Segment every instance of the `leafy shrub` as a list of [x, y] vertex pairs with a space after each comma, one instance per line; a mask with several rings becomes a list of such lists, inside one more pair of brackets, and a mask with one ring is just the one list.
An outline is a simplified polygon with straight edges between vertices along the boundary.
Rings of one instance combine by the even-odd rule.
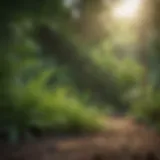
[[159, 130], [160, 128], [160, 98], [160, 94], [159, 92], [155, 92], [152, 88], [148, 88], [147, 92], [146, 93], [142, 92], [140, 97], [134, 102], [131, 108], [130, 113], [132, 115], [139, 121], [141, 121], [145, 123], [154, 127]]
[[[104, 79], [110, 79], [109, 78], [113, 80], [111, 82], [110, 80], [108, 84], [106, 80], [106, 89], [110, 90], [110, 94], [113, 93], [118, 93], [116, 94], [111, 94], [114, 96], [116, 95], [117, 97], [113, 97], [114, 100], [118, 97], [119, 101], [117, 102], [121, 102], [124, 104], [129, 107], [135, 99], [135, 98], [139, 96], [140, 89], [143, 73], [143, 68], [135, 59], [127, 57], [122, 57], [124, 58], [119, 59], [119, 57], [114, 54], [113, 47], [110, 43], [106, 42], [108, 43], [103, 46], [92, 51], [91, 57], [93, 60], [96, 65], [97, 63], [97, 68], [99, 68], [99, 70], [102, 70], [107, 73], [108, 77], [104, 77]], [[113, 106], [117, 109], [119, 108], [123, 110], [119, 103], [115, 106]], [[111, 90], [110, 86], [114, 86], [115, 87]], [[116, 104], [112, 104], [110, 105], [114, 105]]]
[[[16, 128], [17, 132], [25, 132], [31, 127], [36, 127], [40, 129], [38, 130], [44, 131], [51, 130], [54, 132], [62, 132], [66, 133], [75, 132], [91, 132], [101, 130], [103, 127], [99, 119], [100, 113], [90, 107], [86, 106], [84, 102], [72, 91], [73, 89], [69, 87], [60, 85], [54, 88], [48, 89], [46, 86], [46, 81], [48, 76], [53, 73], [48, 71], [44, 71], [38, 76], [26, 84], [21, 86], [17, 84], [12, 89], [12, 95], [14, 107], [14, 111], [10, 114], [11, 118], [7, 120], [9, 125], [14, 126], [14, 131]], [[4, 114], [8, 115], [8, 111]]]

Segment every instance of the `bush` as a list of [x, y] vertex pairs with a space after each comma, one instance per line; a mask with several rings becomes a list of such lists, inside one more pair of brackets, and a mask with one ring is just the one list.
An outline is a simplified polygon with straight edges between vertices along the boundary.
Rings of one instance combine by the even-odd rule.
[[[106, 80], [104, 82], [106, 87], [105, 88], [106, 90], [110, 90], [109, 95], [105, 95], [107, 100], [107, 96], [111, 97], [115, 100], [118, 99], [117, 103], [111, 104], [116, 110], [120, 111], [120, 110], [124, 111], [128, 110], [130, 105], [135, 99], [135, 98], [139, 96], [140, 87], [142, 83], [143, 69], [143, 68], [135, 59], [127, 57], [120, 58], [114, 54], [113, 47], [112, 45], [107, 42], [107, 44], [106, 45], [99, 48], [97, 48], [92, 52], [91, 57], [94, 63], [97, 64], [97, 69], [102, 70], [106, 73], [108, 77], [102, 77]], [[111, 79], [111, 81], [107, 81], [107, 79]], [[110, 86], [115, 86], [111, 88]]]
[[141, 95], [133, 104], [130, 111], [130, 114], [134, 116], [137, 120], [145, 123], [149, 125], [154, 127], [159, 130], [160, 128], [160, 93], [158, 92], [153, 91], [153, 89], [151, 88], [149, 88], [146, 93], [141, 93]]
[[[14, 109], [11, 113], [10, 118], [7, 123], [11, 126], [14, 131], [17, 130], [17, 134], [20, 132], [25, 132], [32, 127], [38, 128], [41, 132], [51, 130], [57, 133], [61, 133], [88, 132], [92, 132], [100, 130], [103, 128], [102, 124], [99, 119], [100, 113], [91, 107], [86, 106], [84, 102], [71, 90], [74, 90], [70, 87], [63, 86], [61, 85], [49, 90], [45, 83], [46, 78], [47, 72], [43, 72], [41, 75], [29, 82], [23, 86], [19, 85], [20, 84], [15, 85], [12, 89], [12, 94]], [[4, 115], [7, 116], [8, 112]]]

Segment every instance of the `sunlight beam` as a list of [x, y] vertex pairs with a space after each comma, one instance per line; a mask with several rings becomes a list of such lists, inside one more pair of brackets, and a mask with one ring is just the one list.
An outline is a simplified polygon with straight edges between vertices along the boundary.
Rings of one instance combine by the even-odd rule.
[[123, 0], [113, 8], [113, 16], [116, 18], [123, 19], [121, 18], [126, 18], [128, 19], [136, 17], [138, 15], [138, 11], [141, 1], [142, 0]]

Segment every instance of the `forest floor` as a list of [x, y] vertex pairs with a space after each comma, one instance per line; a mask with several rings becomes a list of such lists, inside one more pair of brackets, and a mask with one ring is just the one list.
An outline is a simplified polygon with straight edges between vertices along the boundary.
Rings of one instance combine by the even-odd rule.
[[33, 143], [29, 143], [22, 146], [17, 147], [5, 146], [1, 146], [0, 151], [0, 160], [132, 160], [130, 159], [137, 160], [149, 160], [160, 159], [160, 136], [158, 136], [154, 130], [150, 129], [143, 125], [137, 124], [133, 119], [129, 118], [106, 118], [105, 122], [108, 129], [106, 132], [94, 135], [78, 137], [62, 138], [45, 138]]

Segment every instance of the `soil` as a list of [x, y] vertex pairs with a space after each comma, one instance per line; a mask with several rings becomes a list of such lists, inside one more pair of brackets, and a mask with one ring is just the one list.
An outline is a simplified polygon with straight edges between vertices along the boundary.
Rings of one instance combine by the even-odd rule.
[[129, 118], [117, 118], [106, 118], [105, 121], [107, 127], [107, 131], [99, 133], [92, 135], [86, 135], [75, 137], [61, 138], [63, 137], [46, 137], [39, 139], [35, 142], [27, 142], [22, 145], [17, 145], [13, 146], [8, 144], [0, 144], [0, 160], [152, 160], [156, 160], [160, 159], [160, 137], [154, 130], [147, 127], [141, 124], [137, 124], [133, 119]]

